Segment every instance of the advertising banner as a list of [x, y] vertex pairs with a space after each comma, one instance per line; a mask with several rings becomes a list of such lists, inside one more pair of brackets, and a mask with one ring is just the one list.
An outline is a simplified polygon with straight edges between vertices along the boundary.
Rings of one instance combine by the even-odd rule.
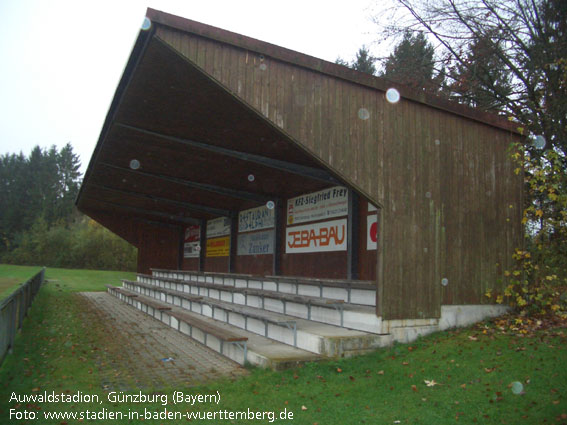
[[184, 258], [198, 258], [200, 255], [200, 225], [193, 225], [185, 228], [184, 247]]
[[184, 242], [198, 242], [200, 239], [200, 226], [198, 225], [194, 225], [187, 227], [185, 230], [185, 235]]
[[286, 253], [307, 253], [316, 252], [347, 251], [347, 219], [341, 219], [326, 222], [322, 222], [299, 226], [288, 227], [286, 231]]
[[199, 258], [201, 249], [200, 244], [199, 242], [186, 242], [188, 243], [184, 243], [184, 258]]
[[242, 233], [257, 230], [273, 228], [275, 221], [274, 209], [269, 209], [265, 206], [261, 206], [259, 207], [239, 212], [239, 226], [238, 231]]
[[238, 235], [237, 255], [241, 256], [250, 255], [255, 255], [274, 254], [274, 232], [270, 230], [260, 232]]
[[377, 248], [378, 227], [377, 226], [377, 215], [368, 215], [367, 218], [367, 250], [376, 250]]
[[331, 218], [344, 216], [348, 214], [348, 189], [341, 186], [334, 187], [310, 194], [306, 194], [295, 198], [289, 199], [287, 205], [287, 224], [289, 225]]
[[230, 235], [230, 218], [226, 217], [220, 217], [215, 219], [207, 221], [206, 235], [208, 239], [221, 236]]
[[211, 239], [207, 239], [206, 250], [206, 258], [213, 257], [228, 257], [230, 254], [230, 236], [225, 236], [223, 237], [215, 238]]

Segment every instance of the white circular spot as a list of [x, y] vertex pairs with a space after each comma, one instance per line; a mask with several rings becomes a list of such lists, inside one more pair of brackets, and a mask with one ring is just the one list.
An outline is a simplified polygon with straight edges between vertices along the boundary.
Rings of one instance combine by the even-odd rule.
[[253, 174], [249, 174], [248, 177], [247, 176], [249, 182], [253, 182], [255, 180], [255, 176]]
[[267, 208], [271, 210], [275, 208], [275, 203], [272, 201], [268, 201], [266, 205]]
[[266, 64], [263, 63], [259, 65], [259, 69], [263, 71], [265, 71], [267, 68]]
[[137, 159], [132, 159], [129, 165], [132, 170], [136, 170], [140, 168], [141, 164], [140, 163]]
[[437, 145], [437, 146], [441, 144], [439, 143], [441, 143], [439, 139], [436, 139], [435, 141], [435, 145]]
[[514, 394], [518, 395], [523, 393], [524, 389], [522, 382], [516, 381], [511, 384], [511, 390]]
[[540, 135], [538, 135], [533, 138], [533, 142], [532, 143], [534, 147], [538, 149], [542, 149], [545, 148], [546, 144], [546, 140], [544, 136]]
[[394, 88], [389, 88], [386, 92], [386, 98], [388, 102], [393, 103], [397, 103], [400, 99], [400, 94], [398, 90]]
[[151, 21], [149, 18], [145, 17], [142, 24], [141, 29], [144, 31], [146, 31], [150, 29], [152, 24], [151, 25]]
[[368, 120], [370, 117], [370, 112], [365, 108], [360, 108], [358, 111], [358, 115], [359, 119], [364, 120]]
[[447, 286], [449, 282], [447, 278], [443, 278], [441, 281], [441, 283], [443, 286]]

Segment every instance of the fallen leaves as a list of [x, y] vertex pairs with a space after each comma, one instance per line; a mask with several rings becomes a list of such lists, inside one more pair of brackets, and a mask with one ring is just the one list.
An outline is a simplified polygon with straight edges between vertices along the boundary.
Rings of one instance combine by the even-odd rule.
[[424, 384], [425, 383], [427, 387], [433, 387], [437, 385], [442, 385], [434, 380], [424, 380]]

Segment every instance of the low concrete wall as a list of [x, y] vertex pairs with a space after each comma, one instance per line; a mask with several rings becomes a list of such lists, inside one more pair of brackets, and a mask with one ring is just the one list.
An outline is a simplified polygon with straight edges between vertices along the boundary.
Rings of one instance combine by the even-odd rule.
[[465, 327], [489, 318], [500, 316], [508, 312], [510, 307], [502, 305], [446, 305], [441, 307], [441, 317], [436, 319], [395, 320], [382, 322], [381, 332], [391, 334], [395, 342], [408, 343], [413, 341], [419, 337], [435, 332], [460, 327]]

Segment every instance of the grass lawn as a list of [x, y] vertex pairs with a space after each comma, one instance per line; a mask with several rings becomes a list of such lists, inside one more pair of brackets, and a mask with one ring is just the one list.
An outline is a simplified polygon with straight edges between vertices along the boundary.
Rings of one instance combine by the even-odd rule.
[[[157, 388], [144, 394], [168, 395], [168, 412], [210, 412], [217, 420], [194, 420], [190, 423], [238, 424], [271, 422], [267, 412], [262, 420], [220, 419], [220, 411], [227, 415], [232, 411], [275, 412], [277, 422], [300, 424], [508, 424], [567, 424], [567, 328], [556, 328], [522, 336], [508, 333], [489, 323], [470, 328], [440, 333], [419, 340], [411, 345], [398, 345], [356, 358], [315, 363], [282, 372], [253, 369], [248, 376], [234, 380], [219, 381], [205, 386], [181, 388]], [[106, 283], [118, 284], [120, 278], [132, 278], [130, 273], [47, 269], [47, 278], [50, 282], [42, 288], [17, 339], [15, 349], [0, 368], [0, 424], [76, 424], [80, 423], [113, 424], [178, 424], [188, 420], [128, 420], [129, 410], [158, 415], [167, 407], [157, 403], [110, 403], [99, 379], [99, 369], [111, 366], [100, 363], [98, 354], [104, 347], [104, 325], [86, 320], [77, 291], [103, 290]], [[101, 403], [49, 403], [10, 401], [13, 393], [19, 396], [43, 394], [44, 391], [69, 394], [82, 393], [99, 397]], [[122, 412], [126, 417], [121, 420], [102, 420], [44, 419], [45, 412], [104, 412]], [[181, 391], [188, 394], [221, 394], [220, 403], [172, 404], [172, 391]], [[10, 408], [20, 415], [35, 413], [37, 419], [10, 419]], [[277, 420], [281, 412], [293, 413], [293, 420]]]
[[13, 266], [0, 265], [0, 300], [4, 299], [12, 293], [19, 285], [24, 283], [41, 270], [41, 267]]

